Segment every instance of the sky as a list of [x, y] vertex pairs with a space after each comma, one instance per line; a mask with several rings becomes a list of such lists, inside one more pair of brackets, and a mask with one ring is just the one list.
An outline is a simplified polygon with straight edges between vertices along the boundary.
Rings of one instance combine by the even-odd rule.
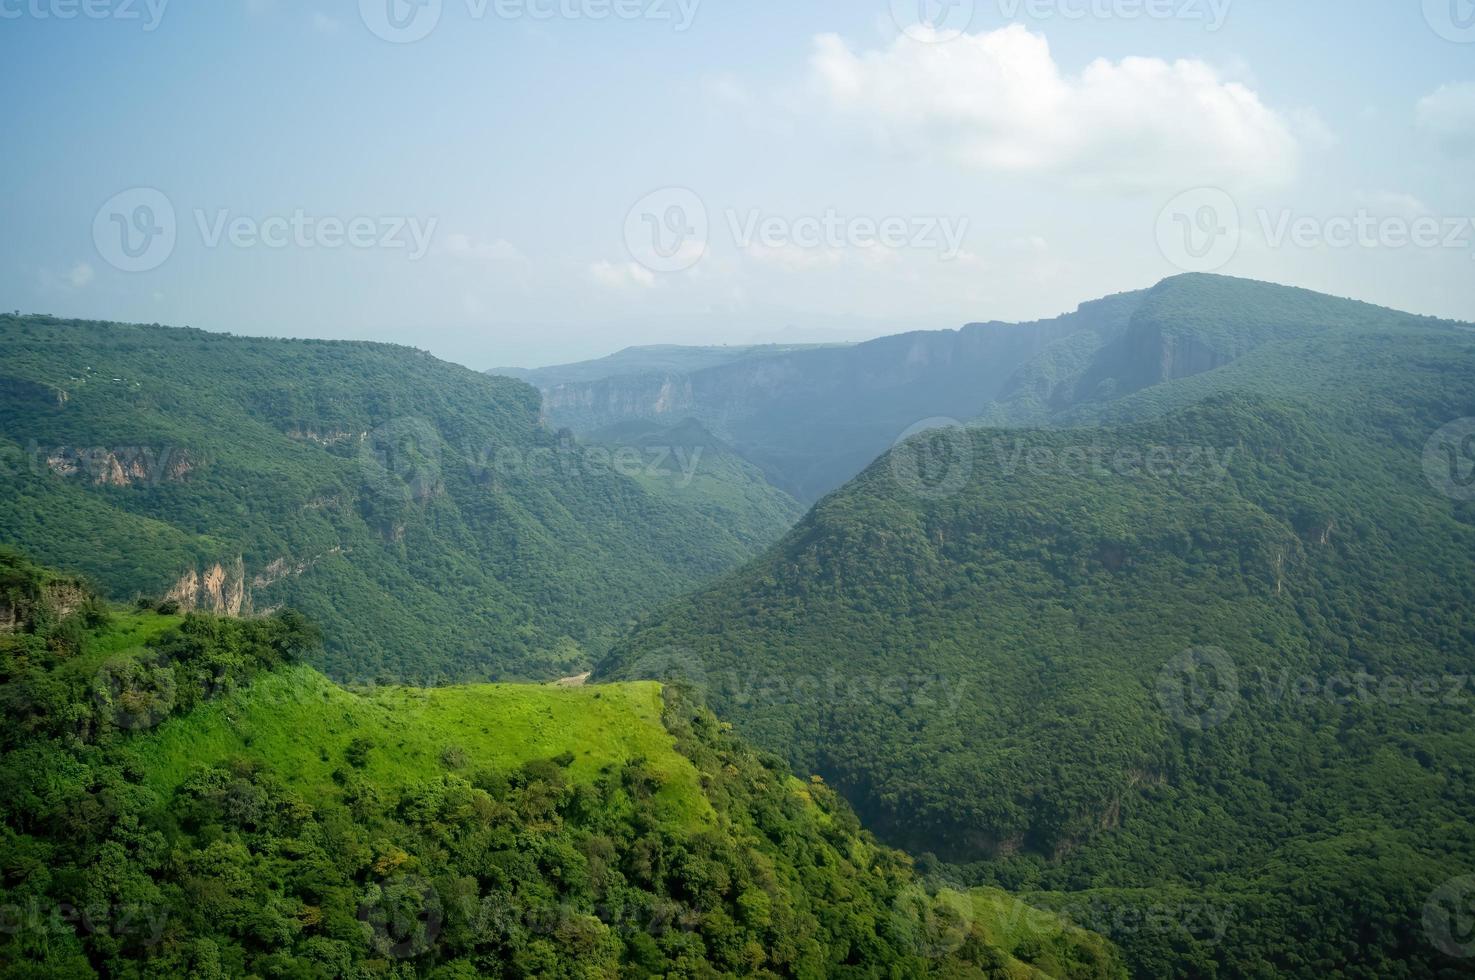
[[630, 345], [842, 341], [978, 321], [1039, 319], [1185, 271], [1209, 271], [1292, 284], [1430, 315], [1475, 320], [1475, 0], [459, 0], [0, 0], [0, 122], [8, 138], [0, 169], [0, 307], [65, 316], [184, 325], [239, 334], [382, 340], [413, 345], [471, 367], [534, 366], [598, 357]]

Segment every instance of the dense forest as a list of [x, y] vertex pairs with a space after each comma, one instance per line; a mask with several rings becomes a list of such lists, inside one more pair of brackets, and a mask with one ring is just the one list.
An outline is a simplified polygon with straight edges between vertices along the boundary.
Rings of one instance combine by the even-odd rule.
[[161, 976], [222, 977], [783, 977], [1124, 978], [1120, 955], [1105, 940], [993, 891], [942, 893], [919, 877], [906, 856], [874, 843], [842, 800], [817, 779], [801, 784], [775, 756], [756, 754], [681, 690], [641, 684], [575, 689], [528, 686], [343, 689], [300, 662], [320, 641], [315, 628], [293, 613], [246, 621], [107, 606], [82, 584], [0, 551], [0, 597], [8, 627], [0, 636], [0, 746], [0, 974], [9, 977]]
[[1155, 289], [1116, 342], [1074, 359], [1053, 350], [1024, 409], [1054, 427], [939, 429], [905, 444], [818, 507], [765, 558], [647, 621], [602, 667], [600, 677], [683, 676], [748, 737], [838, 787], [883, 839], [934, 857], [959, 880], [1019, 889], [1109, 933], [1141, 975], [1420, 977], [1461, 967], [1422, 923], [1442, 886], [1474, 871], [1475, 688], [1469, 681], [1475, 633], [1475, 510], [1428, 473], [1450, 464], [1431, 437], [1453, 420], [1475, 416], [1475, 331], [1298, 291], [1207, 277], [1185, 277]]
[[717, 445], [583, 444], [542, 424], [538, 392], [521, 382], [484, 376], [411, 349], [379, 344], [238, 338], [199, 331], [1, 315], [0, 430], [0, 537], [50, 563], [87, 573], [114, 599], [175, 594], [184, 606], [231, 614], [293, 605], [324, 626], [328, 647], [314, 662], [338, 678], [431, 682], [557, 677], [587, 669], [627, 619], [739, 563], [779, 536], [798, 516], [798, 506]]

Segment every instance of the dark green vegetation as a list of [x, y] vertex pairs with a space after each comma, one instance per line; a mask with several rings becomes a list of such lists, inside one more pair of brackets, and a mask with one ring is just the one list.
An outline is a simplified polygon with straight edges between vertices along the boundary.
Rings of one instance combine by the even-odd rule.
[[819, 782], [800, 783], [775, 756], [754, 754], [682, 691], [645, 683], [596, 687], [340, 688], [298, 661], [318, 641], [311, 627], [292, 613], [246, 621], [109, 610], [74, 580], [59, 578], [0, 552], [0, 695], [6, 703], [0, 730], [0, 975], [8, 977], [650, 977], [1121, 978], [1120, 957], [1108, 943], [993, 891], [969, 896], [926, 889], [905, 857], [870, 840], [844, 801]]
[[586, 669], [627, 619], [736, 564], [778, 536], [796, 516], [792, 501], [713, 452], [721, 477], [698, 470], [690, 482], [656, 446], [585, 446], [541, 423], [538, 392], [521, 382], [485, 376], [409, 349], [375, 344], [237, 338], [191, 330], [0, 316], [0, 537], [50, 564], [86, 573], [115, 599], [173, 594], [184, 605], [228, 614], [291, 605], [324, 626], [329, 648], [315, 661], [339, 678], [439, 681], [554, 677]]
[[1134, 293], [1086, 304], [1073, 314], [1032, 324], [977, 323], [956, 331], [917, 332], [841, 347], [730, 349], [742, 354], [714, 360], [711, 349], [695, 349], [684, 359], [635, 350], [606, 360], [525, 374], [543, 393], [550, 418], [584, 435], [621, 422], [643, 420], [669, 425], [693, 418], [762, 469], [772, 483], [807, 504], [852, 478], [920, 420], [941, 416], [967, 420], [982, 414], [993, 400], [1010, 395], [1044, 363], [1098, 350], [1120, 336], [1144, 293]]
[[[765, 558], [657, 616], [611, 655], [604, 677], [687, 675], [746, 736], [835, 785], [885, 840], [938, 856], [960, 880], [1019, 890], [1116, 939], [1140, 975], [1419, 977], [1468, 973], [1470, 961], [1445, 957], [1424, 920], [1425, 903], [1441, 884], [1475, 868], [1475, 505], [1440, 492], [1425, 474], [1426, 446], [1442, 425], [1475, 415], [1475, 330], [1278, 287], [1196, 275], [1168, 281], [1137, 300], [1125, 325], [1043, 349], [985, 414], [995, 425], [1017, 419], [1049, 427], [936, 432], [907, 443], [818, 507]], [[1467, 473], [1475, 461], [1468, 443], [1428, 447], [1434, 464]]]

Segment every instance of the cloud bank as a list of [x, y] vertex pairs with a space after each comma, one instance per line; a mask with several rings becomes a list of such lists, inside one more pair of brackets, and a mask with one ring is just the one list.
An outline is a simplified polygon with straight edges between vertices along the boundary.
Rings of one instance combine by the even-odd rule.
[[993, 174], [1053, 174], [1088, 189], [1139, 192], [1206, 184], [1234, 187], [1275, 186], [1289, 182], [1296, 174], [1300, 147], [1289, 123], [1243, 84], [1226, 80], [1206, 62], [1135, 57], [1091, 62], [1079, 75], [1068, 74], [1054, 61], [1047, 39], [1018, 24], [995, 31], [921, 43], [904, 35], [880, 50], [856, 51], [837, 35], [818, 36], [811, 59], [812, 82], [828, 112], [863, 128], [894, 150], [942, 159]]

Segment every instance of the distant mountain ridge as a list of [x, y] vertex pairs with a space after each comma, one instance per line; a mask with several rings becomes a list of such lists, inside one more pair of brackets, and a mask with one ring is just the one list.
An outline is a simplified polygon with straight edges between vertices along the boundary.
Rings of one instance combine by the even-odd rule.
[[[671, 424], [693, 417], [763, 470], [771, 483], [809, 504], [852, 478], [917, 424], [935, 420], [983, 421], [1004, 426], [1046, 424], [1069, 408], [1110, 401], [1145, 387], [1214, 370], [1284, 335], [1288, 315], [1296, 331], [1316, 326], [1302, 321], [1311, 292], [1211, 276], [1188, 275], [1169, 279], [1154, 287], [1084, 303], [1073, 313], [1030, 323], [977, 322], [955, 330], [910, 332], [843, 347], [787, 349], [737, 348], [720, 357], [710, 348], [659, 348], [660, 355], [637, 358], [630, 352], [600, 361], [522, 374], [543, 393], [546, 417], [583, 435], [632, 419]], [[1194, 323], [1192, 311], [1176, 308], [1174, 297], [1185, 284], [1192, 290], [1236, 290], [1242, 307], [1212, 335]], [[1347, 312], [1326, 316], [1375, 318], [1392, 312], [1345, 300]]]

